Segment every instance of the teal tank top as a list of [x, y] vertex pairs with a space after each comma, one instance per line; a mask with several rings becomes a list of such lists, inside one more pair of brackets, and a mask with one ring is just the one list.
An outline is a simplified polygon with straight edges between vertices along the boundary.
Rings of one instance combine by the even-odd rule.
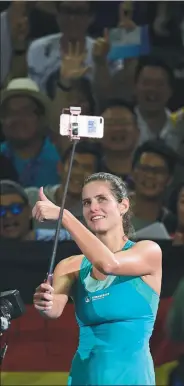
[[[92, 265], [85, 256], [81, 265], [79, 277], [72, 290], [72, 295], [75, 307], [76, 318], [79, 328], [79, 345], [73, 360], [68, 381], [68, 385], [149, 385], [155, 385], [154, 367], [149, 347], [149, 342], [153, 329], [159, 302], [159, 296], [154, 290], [139, 277], [115, 276], [109, 276], [103, 281], [96, 280], [91, 277]], [[124, 250], [131, 248], [135, 244], [131, 241], [127, 241], [123, 249]]]

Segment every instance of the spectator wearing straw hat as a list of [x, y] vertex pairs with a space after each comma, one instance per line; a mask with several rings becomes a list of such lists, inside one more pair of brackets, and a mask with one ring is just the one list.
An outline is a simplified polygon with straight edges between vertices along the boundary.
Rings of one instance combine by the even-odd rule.
[[60, 182], [60, 178], [57, 170], [60, 157], [56, 149], [47, 136], [47, 127], [49, 120], [49, 103], [47, 97], [41, 93], [35, 82], [27, 78], [22, 78], [11, 80], [7, 87], [2, 93], [0, 114], [1, 113], [2, 128], [5, 139], [1, 146], [1, 152], [11, 160], [18, 174], [20, 184], [24, 187], [35, 186], [44, 186], [49, 184], [53, 185]]

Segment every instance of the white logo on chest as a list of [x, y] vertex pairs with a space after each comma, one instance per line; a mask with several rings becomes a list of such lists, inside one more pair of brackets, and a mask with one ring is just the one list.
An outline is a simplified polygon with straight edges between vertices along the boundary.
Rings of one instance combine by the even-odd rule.
[[105, 297], [110, 295], [110, 293], [109, 292], [102, 294], [98, 295], [90, 296], [92, 297], [88, 296], [85, 298], [85, 302], [88, 303], [92, 301], [100, 300], [105, 298]]

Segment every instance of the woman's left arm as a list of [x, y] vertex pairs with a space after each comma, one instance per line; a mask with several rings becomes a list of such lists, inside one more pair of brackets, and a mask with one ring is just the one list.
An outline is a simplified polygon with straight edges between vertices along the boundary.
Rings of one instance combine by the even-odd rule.
[[114, 253], [109, 250], [97, 237], [75, 218], [68, 210], [64, 210], [63, 221], [63, 225], [68, 231], [82, 252], [92, 264], [97, 269], [104, 274], [110, 275], [139, 276], [153, 274], [161, 265], [162, 252], [158, 244], [152, 241], [141, 241], [135, 244], [131, 249]]

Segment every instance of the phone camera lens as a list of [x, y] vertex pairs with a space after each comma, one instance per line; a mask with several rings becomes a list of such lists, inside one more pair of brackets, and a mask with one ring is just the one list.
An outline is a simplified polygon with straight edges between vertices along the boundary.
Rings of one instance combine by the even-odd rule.
[[75, 136], [79, 135], [78, 134], [78, 129], [76, 128], [72, 130], [72, 134]]

